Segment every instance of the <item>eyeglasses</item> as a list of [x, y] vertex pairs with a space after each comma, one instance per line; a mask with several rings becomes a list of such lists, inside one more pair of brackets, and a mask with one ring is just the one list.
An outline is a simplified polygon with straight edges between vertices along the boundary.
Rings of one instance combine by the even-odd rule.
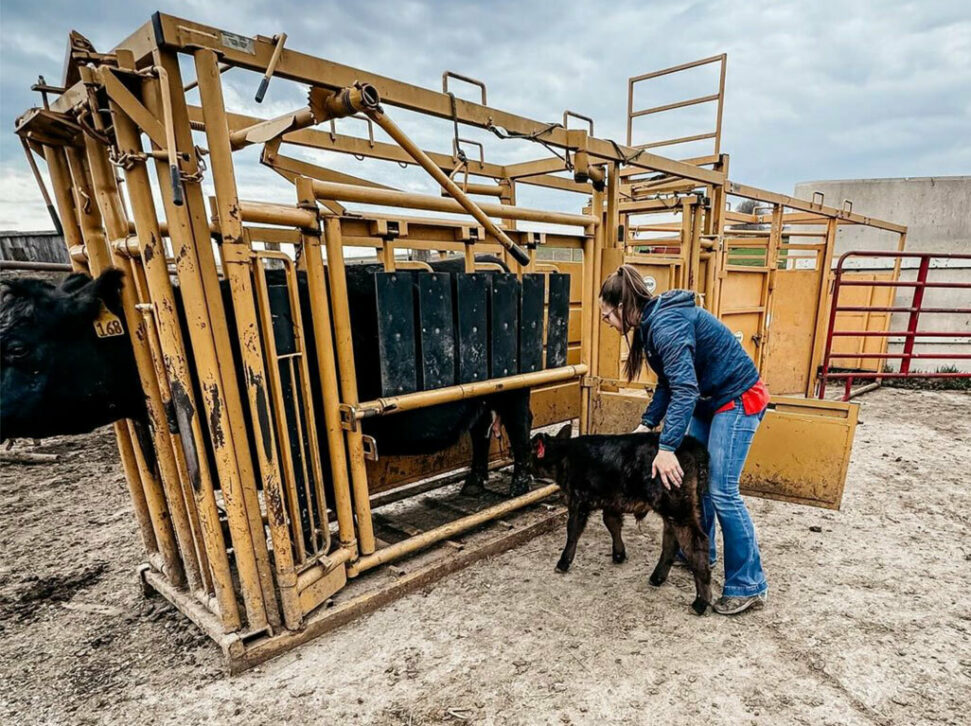
[[602, 318], [603, 322], [610, 321], [608, 320], [624, 306], [621, 304], [616, 307], [610, 310], [609, 312], [600, 314]]

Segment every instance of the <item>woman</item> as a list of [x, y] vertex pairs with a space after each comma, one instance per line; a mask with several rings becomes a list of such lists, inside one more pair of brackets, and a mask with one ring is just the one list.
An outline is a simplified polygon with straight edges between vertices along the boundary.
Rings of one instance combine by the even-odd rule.
[[767, 587], [753, 524], [739, 492], [739, 479], [755, 433], [767, 407], [768, 393], [754, 364], [730, 330], [710, 313], [695, 305], [693, 292], [675, 289], [653, 297], [634, 267], [624, 264], [604, 281], [600, 294], [602, 320], [628, 338], [630, 351], [625, 372], [629, 381], [635, 379], [645, 358], [658, 377], [657, 387], [636, 431], [648, 431], [664, 421], [660, 437], [660, 450], [653, 463], [652, 475], [660, 477], [665, 487], [680, 486], [683, 473], [674, 452], [688, 433], [706, 444], [711, 457], [709, 490], [703, 499], [703, 523], [708, 532], [713, 563], [716, 555], [714, 531], [716, 516], [723, 533], [725, 580], [722, 597], [714, 603], [713, 610], [725, 616], [763, 607], [767, 598]]

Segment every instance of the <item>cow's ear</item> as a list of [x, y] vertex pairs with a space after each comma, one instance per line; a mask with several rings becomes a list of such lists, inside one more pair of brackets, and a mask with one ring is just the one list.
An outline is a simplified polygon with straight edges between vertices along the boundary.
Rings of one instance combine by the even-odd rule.
[[91, 281], [92, 279], [89, 275], [82, 273], [72, 273], [63, 280], [58, 287], [60, 291], [66, 294], [72, 294]]
[[572, 424], [566, 424], [557, 433], [555, 438], [560, 439], [567, 439], [571, 438], [572, 434]]
[[98, 277], [87, 282], [73, 291], [70, 296], [71, 312], [82, 317], [93, 318], [98, 315], [102, 304], [113, 310], [120, 310], [121, 290], [123, 282], [123, 272], [116, 268], [109, 268]]

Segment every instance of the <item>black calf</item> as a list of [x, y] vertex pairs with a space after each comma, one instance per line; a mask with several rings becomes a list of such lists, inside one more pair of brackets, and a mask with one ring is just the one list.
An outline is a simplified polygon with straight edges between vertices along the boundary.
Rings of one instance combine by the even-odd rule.
[[680, 545], [695, 579], [696, 598], [692, 606], [697, 614], [704, 614], [711, 601], [708, 538], [701, 525], [701, 498], [708, 485], [708, 452], [701, 443], [688, 436], [675, 453], [684, 471], [682, 486], [666, 489], [660, 479], [651, 475], [652, 463], [658, 451], [658, 434], [644, 433], [609, 436], [586, 436], [570, 439], [571, 428], [568, 424], [554, 437], [538, 433], [532, 440], [532, 469], [535, 477], [555, 480], [566, 494], [569, 508], [567, 542], [556, 568], [557, 572], [566, 572], [574, 559], [577, 543], [591, 511], [600, 509], [613, 541], [612, 556], [615, 563], [626, 561], [626, 551], [621, 534], [623, 515], [628, 512], [640, 520], [653, 510], [663, 518], [664, 527], [661, 556], [649, 581], [657, 587], [665, 582]]

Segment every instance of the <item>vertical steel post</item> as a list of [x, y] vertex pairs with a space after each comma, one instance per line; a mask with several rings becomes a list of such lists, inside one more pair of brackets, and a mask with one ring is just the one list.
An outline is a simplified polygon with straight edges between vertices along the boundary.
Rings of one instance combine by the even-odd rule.
[[[816, 322], [813, 334], [813, 344], [810, 365], [810, 375], [807, 385], [806, 396], [811, 397], [816, 389], [817, 379], [822, 371], [821, 364], [823, 356], [830, 347], [835, 314], [827, 305], [830, 293], [830, 278], [839, 221], [831, 217], [827, 222], [827, 228], [823, 252], [819, 260], [819, 276], [816, 305]], [[820, 378], [819, 398], [822, 398], [825, 391], [825, 382]]]
[[170, 165], [164, 160], [156, 158], [156, 170], [164, 204], [185, 310], [219, 482], [223, 493], [242, 594], [250, 631], [261, 630], [278, 620], [265, 536], [259, 508], [250, 506], [256, 494], [252, 465], [243, 424], [239, 390], [236, 378], [204, 199], [177, 57], [173, 52], [156, 50], [153, 56], [160, 72], [158, 90], [147, 98], [149, 110], [161, 117], [164, 83], [171, 99], [172, 135], [180, 153], [185, 152], [189, 158], [184, 162], [187, 179], [182, 182], [183, 203], [179, 204], [171, 184]]
[[838, 305], [841, 281], [843, 271], [841, 266], [838, 266], [835, 272], [830, 310], [828, 327], [826, 333], [826, 340], [821, 372], [819, 380], [819, 398], [824, 399], [829, 368], [833, 337], [838, 309]]
[[[240, 628], [241, 620], [234, 590], [226, 543], [223, 536], [206, 447], [201, 413], [195, 397], [191, 373], [167, 265], [165, 245], [161, 233], [147, 167], [144, 163], [136, 163], [124, 170], [139, 247], [141, 261], [151, 298], [158, 335], [172, 396], [173, 410], [176, 425], [171, 433], [178, 438], [175, 446], [182, 449], [189, 483], [199, 515], [202, 539], [209, 564], [223, 632], [233, 632]], [[137, 129], [133, 121], [117, 108], [112, 106], [115, 132], [121, 152], [132, 154], [141, 153], [142, 148]]]
[[[340, 423], [340, 392], [338, 384], [334, 342], [331, 324], [331, 313], [322, 254], [322, 246], [319, 231], [314, 235], [305, 229], [301, 235], [302, 252], [299, 265], [306, 271], [318, 365], [323, 401], [324, 420], [327, 439], [334, 495], [334, 507], [338, 523], [338, 536], [341, 547], [356, 553], [357, 545], [354, 533], [354, 525], [345, 446]], [[318, 208], [310, 180], [305, 177], [297, 177], [296, 184], [299, 206], [317, 212]]]
[[[155, 537], [162, 558], [164, 575], [177, 587], [185, 585], [185, 575], [179, 556], [171, 519], [162, 487], [145, 457], [135, 426], [130, 422], [118, 423], [115, 427], [126, 429], [121, 446], [133, 454], [148, 510], [152, 520]], [[79, 212], [79, 225], [88, 257], [90, 271], [96, 275], [111, 266], [111, 259], [91, 185], [87, 163], [82, 150], [76, 147], [68, 147], [66, 151], [69, 171], [75, 198], [75, 205]]]
[[[171, 444], [168, 423], [148, 344], [144, 320], [136, 307], [138, 303], [134, 281], [130, 276], [121, 289], [122, 307], [128, 329], [139, 378], [145, 397], [149, 433], [154, 450], [158, 474], [166, 499], [189, 587], [193, 590], [201, 589], [202, 581], [177, 466]], [[89, 135], [84, 135], [86, 159], [90, 172], [95, 201], [109, 240], [124, 240], [128, 234], [128, 221], [122, 209], [114, 171], [107, 157], [107, 148]], [[107, 244], [110, 260], [114, 266], [119, 266], [114, 250]]]
[[917, 330], [925, 289], [925, 285], [930, 267], [930, 256], [923, 256], [920, 261], [911, 306], [911, 310], [908, 320], [906, 341], [903, 350], [903, 356], [900, 367], [900, 372], [904, 374], [910, 373], [911, 359], [915, 344], [915, 334]]
[[[347, 286], [340, 221], [337, 217], [327, 216], [324, 225], [328, 270], [328, 278], [333, 316], [336, 347], [340, 374], [341, 398], [344, 404], [353, 406], [359, 403], [352, 341]], [[351, 480], [357, 524], [359, 551], [362, 556], [375, 552], [375, 542], [364, 456], [362, 435], [359, 422], [353, 422], [352, 428], [345, 431], [350, 463]]]
[[[251, 249], [243, 234], [227, 120], [216, 53], [209, 49], [199, 49], [194, 55], [199, 91], [203, 100], [202, 107], [218, 212], [223, 270], [230, 285], [244, 369], [243, 373], [257, 442], [256, 447], [266, 503], [268, 525], [273, 544], [277, 577], [285, 622], [288, 628], [297, 629], [301, 626], [302, 616], [296, 585], [297, 580], [286, 514], [286, 499], [277, 454], [278, 449], [272, 426], [266, 415], [271, 409], [267, 387], [268, 378], [261, 347], [260, 330], [254, 302], [251, 274]], [[260, 507], [256, 502], [256, 515]]]

